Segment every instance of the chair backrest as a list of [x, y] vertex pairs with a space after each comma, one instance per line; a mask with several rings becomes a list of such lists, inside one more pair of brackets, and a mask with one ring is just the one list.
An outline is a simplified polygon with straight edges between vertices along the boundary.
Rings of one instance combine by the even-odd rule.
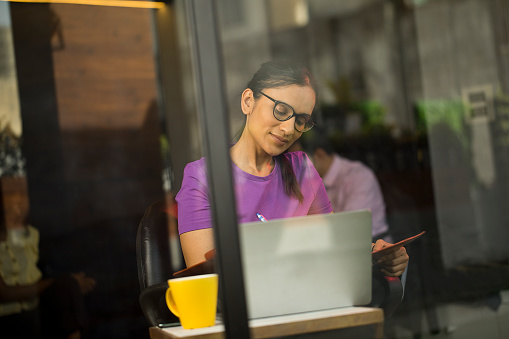
[[137, 234], [136, 245], [139, 285], [141, 290], [153, 285], [164, 283], [172, 276], [173, 272], [171, 264], [171, 257], [169, 247], [168, 216], [165, 210], [165, 200], [161, 200], [154, 203], [146, 209], [144, 216], [140, 222]]
[[164, 295], [167, 288], [167, 279], [171, 278], [173, 273], [171, 262], [171, 255], [169, 242], [168, 217], [165, 201], [161, 200], [154, 203], [146, 209], [145, 213], [139, 224], [136, 240], [136, 248], [138, 275], [141, 293], [139, 297], [140, 305], [145, 317], [151, 326], [156, 326], [160, 324], [173, 323], [177, 323], [178, 319], [169, 311], [166, 305]]

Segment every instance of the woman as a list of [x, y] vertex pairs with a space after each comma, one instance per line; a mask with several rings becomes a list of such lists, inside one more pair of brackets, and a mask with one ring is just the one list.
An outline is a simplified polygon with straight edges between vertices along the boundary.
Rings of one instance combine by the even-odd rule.
[[41, 272], [37, 266], [39, 258], [39, 231], [26, 222], [29, 208], [26, 193], [22, 192], [12, 192], [2, 197], [0, 194], [0, 327], [3, 334], [10, 335], [20, 338], [80, 338], [83, 324], [84, 301], [82, 296], [94, 288], [96, 281], [82, 272], [53, 278], [43, 278]]
[[[238, 223], [258, 220], [257, 213], [264, 215], [268, 219], [274, 219], [333, 212], [321, 179], [308, 157], [302, 152], [285, 152], [302, 134], [313, 127], [313, 113], [317, 98], [317, 86], [311, 74], [307, 69], [289, 61], [272, 61], [263, 64], [248, 84], [241, 97], [241, 108], [246, 118], [245, 126], [239, 140], [230, 149], [234, 179]], [[210, 207], [207, 194], [206, 167], [205, 158], [186, 165], [181, 189], [177, 195], [179, 231], [184, 258], [188, 267], [204, 261], [206, 253], [214, 248]], [[406, 268], [408, 257], [404, 248], [384, 256], [379, 264], [384, 274], [392, 276], [400, 276]], [[376, 243], [373, 250], [381, 249], [386, 243], [382, 240]]]
[[12, 335], [17, 334], [22, 338], [27, 337], [39, 338], [41, 334], [40, 332], [39, 296], [53, 284], [54, 279], [42, 279], [42, 274], [37, 265], [39, 250], [39, 232], [31, 226], [25, 223], [25, 212], [28, 208], [26, 199], [20, 194], [14, 194], [7, 197], [5, 203], [0, 195], [0, 323], [0, 327], [7, 333]]

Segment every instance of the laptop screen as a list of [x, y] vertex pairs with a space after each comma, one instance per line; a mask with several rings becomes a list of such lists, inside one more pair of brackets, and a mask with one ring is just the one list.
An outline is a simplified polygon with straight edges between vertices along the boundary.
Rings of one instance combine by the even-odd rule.
[[248, 314], [251, 319], [367, 304], [371, 301], [371, 213], [366, 210], [272, 220], [265, 222], [253, 222], [240, 224], [240, 239]]

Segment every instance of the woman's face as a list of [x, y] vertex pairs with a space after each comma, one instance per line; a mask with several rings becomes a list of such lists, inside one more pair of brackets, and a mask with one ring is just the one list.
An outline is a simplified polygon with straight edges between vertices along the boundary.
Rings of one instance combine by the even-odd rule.
[[25, 221], [29, 211], [29, 205], [28, 198], [25, 194], [19, 193], [12, 193], [4, 195], [4, 205], [5, 221], [7, 225], [16, 225], [23, 224]]
[[[273, 116], [273, 111], [275, 103], [268, 98], [262, 95], [258, 99], [254, 99], [253, 93], [250, 89], [246, 89], [243, 94], [242, 99], [242, 106], [243, 112], [247, 115], [246, 126], [248, 132], [258, 147], [271, 156], [275, 156], [280, 154], [290, 147], [302, 134], [295, 129], [295, 116], [286, 121], [279, 121]], [[315, 105], [316, 99], [314, 90], [308, 86], [291, 85], [289, 86], [264, 89], [263, 93], [276, 100], [287, 104], [292, 107], [297, 114], [302, 113], [311, 115]]]

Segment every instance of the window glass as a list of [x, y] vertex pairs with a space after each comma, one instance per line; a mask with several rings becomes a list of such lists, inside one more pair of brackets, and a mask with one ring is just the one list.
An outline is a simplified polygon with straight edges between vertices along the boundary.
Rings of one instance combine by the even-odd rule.
[[[216, 137], [204, 134], [199, 91], [224, 86], [229, 146], [236, 144], [247, 121], [242, 106], [243, 92], [252, 76], [265, 61], [284, 59], [304, 65], [311, 71], [318, 85], [317, 102], [312, 112], [298, 100], [290, 102], [270, 93], [257, 97], [257, 104], [264, 103], [271, 128], [285, 124], [273, 117], [274, 101], [282, 101], [298, 114], [310, 112], [316, 125], [298, 139], [287, 152], [299, 151], [318, 188], [325, 190], [334, 213], [367, 207], [373, 213], [371, 239], [396, 242], [426, 230], [426, 235], [405, 247], [410, 257], [403, 300], [391, 315], [386, 315], [384, 329], [387, 338], [435, 335], [459, 338], [509, 338], [507, 323], [509, 312], [509, 219], [504, 215], [509, 205], [509, 4], [507, 0], [344, 0], [216, 0], [217, 18], [224, 84], [200, 85], [187, 4], [177, 0], [155, 9], [65, 4], [0, 3], [0, 200], [8, 231], [29, 225], [40, 232], [38, 267], [32, 270], [44, 278], [82, 272], [96, 281], [95, 287], [84, 296], [87, 318], [82, 337], [148, 337], [147, 321], [139, 306], [140, 285], [136, 263], [136, 233], [146, 211], [156, 212], [165, 234], [158, 238], [169, 252], [160, 274], [168, 278], [185, 265], [180, 244], [178, 214], [187, 208], [176, 204], [187, 164], [208, 155], [219, 146], [208, 144]], [[278, 246], [281, 253], [312, 262], [337, 244], [331, 243], [332, 232], [304, 236], [322, 241], [324, 246], [295, 248], [295, 238], [271, 238], [264, 244]], [[190, 178], [204, 180], [190, 189], [201, 198], [200, 215], [212, 219], [207, 206], [206, 172], [195, 168]], [[253, 201], [255, 196], [240, 179], [249, 174], [232, 164], [235, 193]], [[337, 165], [334, 176], [316, 148], [323, 141]], [[239, 220], [246, 220], [246, 202], [235, 210]], [[285, 212], [291, 209], [277, 200], [271, 206]], [[252, 204], [275, 198], [269, 191]], [[21, 205], [22, 213], [16, 215], [14, 205]], [[270, 220], [272, 215], [256, 210]]]
[[334, 152], [343, 158], [360, 162], [371, 170], [378, 182], [385, 206], [385, 219], [393, 242], [426, 230], [426, 236], [407, 246], [410, 262], [404, 300], [394, 315], [388, 318], [386, 325], [389, 336], [402, 337], [411, 333], [444, 332], [452, 328], [462, 337], [473, 337], [482, 332], [501, 338], [508, 334], [505, 329], [482, 327], [488, 311], [499, 322], [506, 318], [507, 306], [508, 248], [508, 222], [504, 212], [508, 205], [508, 147], [507, 136], [508, 78], [507, 43], [508, 1], [328, 1], [294, 1], [238, 2], [236, 9], [248, 11], [255, 20], [247, 16], [234, 28], [222, 22], [221, 31], [232, 138], [245, 119], [240, 108], [240, 95], [252, 73], [266, 60], [282, 58], [296, 61], [308, 66], [321, 86], [316, 118], [317, 126], [300, 138], [301, 145], [313, 159], [308, 147], [317, 133], [326, 135]]

